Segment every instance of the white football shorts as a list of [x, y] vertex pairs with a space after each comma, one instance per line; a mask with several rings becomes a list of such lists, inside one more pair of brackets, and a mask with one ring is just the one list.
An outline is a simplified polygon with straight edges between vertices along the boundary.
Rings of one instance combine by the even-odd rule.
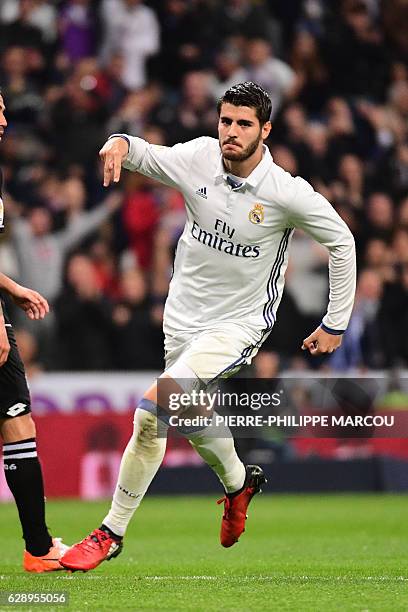
[[261, 336], [234, 323], [227, 323], [220, 329], [208, 330], [170, 334], [166, 334], [165, 341], [165, 356], [166, 370], [176, 367], [178, 363], [185, 365], [193, 371], [199, 379], [207, 383], [221, 377], [227, 377], [238, 371], [242, 366], [250, 363], [259, 350], [260, 343], [255, 336]]

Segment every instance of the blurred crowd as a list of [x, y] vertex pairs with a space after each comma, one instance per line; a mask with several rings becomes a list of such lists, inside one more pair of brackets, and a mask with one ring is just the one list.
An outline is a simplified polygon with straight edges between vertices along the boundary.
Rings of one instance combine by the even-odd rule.
[[6, 232], [0, 243], [0, 269], [44, 294], [52, 306], [52, 316], [35, 326], [13, 313], [19, 344], [30, 375], [39, 370], [161, 369], [163, 362], [162, 316], [175, 247], [186, 219], [181, 194], [137, 174], [125, 173], [118, 189], [103, 190], [98, 152], [109, 133], [126, 132], [156, 144], [171, 145], [203, 135], [217, 136], [216, 100], [230, 85], [249, 79], [261, 84], [273, 100], [273, 129], [268, 144], [276, 164], [305, 178], [331, 202], [353, 231], [357, 247], [359, 273], [355, 309], [341, 348], [329, 359], [311, 361], [300, 350], [301, 342], [320, 321], [328, 301], [327, 252], [300, 232], [295, 234], [284, 297], [279, 310], [278, 322], [256, 364], [260, 375], [272, 375], [280, 368], [382, 369], [408, 366], [408, 35], [408, 11], [405, 0], [161, 0], [2, 0], [0, 7], [0, 80], [9, 126], [0, 148], [0, 162], [5, 178]]

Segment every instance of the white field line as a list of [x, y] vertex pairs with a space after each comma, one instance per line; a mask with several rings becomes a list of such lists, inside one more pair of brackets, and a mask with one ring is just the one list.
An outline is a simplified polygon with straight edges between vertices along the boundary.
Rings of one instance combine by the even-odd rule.
[[294, 581], [300, 580], [307, 581], [328, 581], [332, 582], [333, 580], [342, 581], [386, 581], [399, 582], [408, 581], [408, 577], [402, 576], [364, 576], [360, 577], [344, 576], [270, 576], [227, 576], [219, 575], [215, 576], [201, 575], [193, 575], [189, 576], [148, 576], [140, 577], [141, 579], [150, 580], [223, 580], [227, 579], [229, 581], [275, 581], [279, 580]]

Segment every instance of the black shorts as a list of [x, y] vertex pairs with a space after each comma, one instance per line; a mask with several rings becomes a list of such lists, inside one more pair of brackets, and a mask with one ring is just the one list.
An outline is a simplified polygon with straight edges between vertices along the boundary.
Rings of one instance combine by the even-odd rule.
[[8, 326], [6, 328], [10, 347], [10, 351], [6, 363], [0, 367], [0, 418], [11, 418], [24, 415], [31, 412], [30, 399], [30, 395], [25, 374], [24, 366], [19, 354], [14, 334], [12, 328]]

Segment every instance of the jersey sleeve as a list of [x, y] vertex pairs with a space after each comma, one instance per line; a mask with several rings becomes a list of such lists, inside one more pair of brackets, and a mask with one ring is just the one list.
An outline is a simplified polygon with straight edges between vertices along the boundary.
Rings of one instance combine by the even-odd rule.
[[137, 171], [145, 175], [169, 186], [176, 187], [182, 190], [184, 184], [187, 184], [189, 179], [189, 172], [195, 155], [198, 150], [205, 145], [206, 137], [201, 137], [185, 143], [180, 143], [170, 147], [155, 145], [151, 145], [141, 138], [125, 135], [129, 142], [129, 152], [127, 158], [122, 164], [123, 167], [132, 171]]
[[292, 200], [289, 205], [290, 220], [294, 227], [301, 229], [318, 242], [326, 247], [329, 252], [329, 302], [327, 311], [322, 321], [322, 328], [329, 333], [340, 334], [346, 330], [351, 314], [354, 302], [356, 282], [356, 262], [354, 238], [348, 227], [331, 205], [328, 200], [314, 190], [310, 184], [300, 177], [296, 177], [293, 181], [294, 192]]

